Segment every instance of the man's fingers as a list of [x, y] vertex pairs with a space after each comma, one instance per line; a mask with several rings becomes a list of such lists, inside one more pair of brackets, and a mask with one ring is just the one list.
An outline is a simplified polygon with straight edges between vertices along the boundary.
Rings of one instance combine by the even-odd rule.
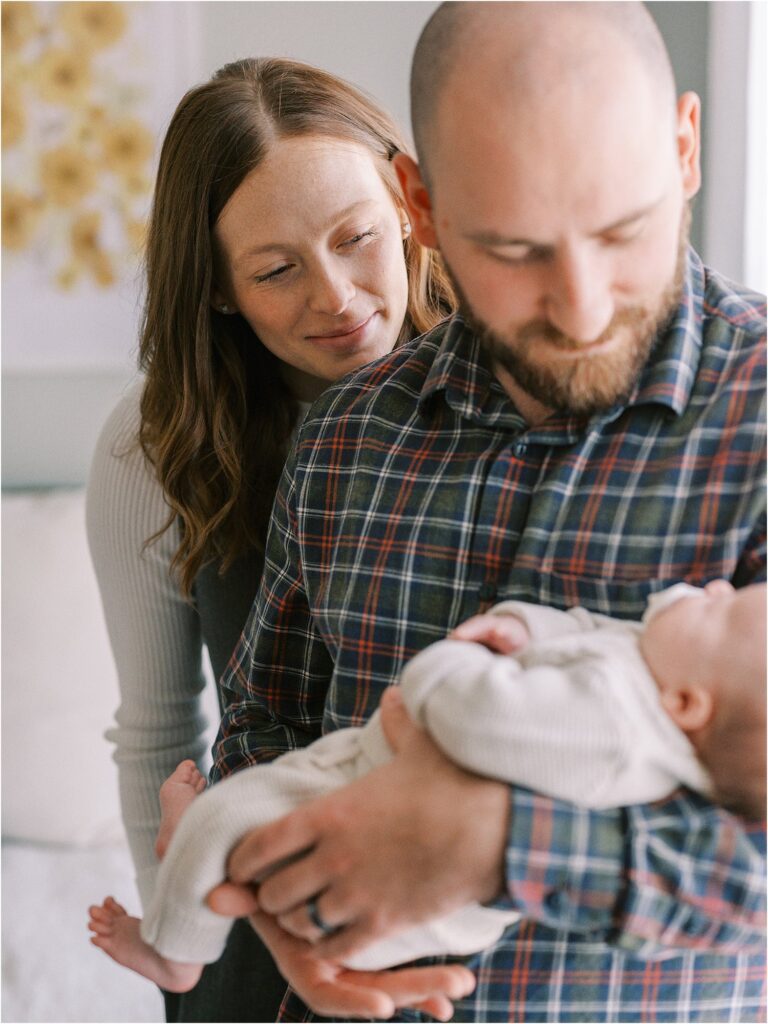
[[225, 882], [213, 888], [206, 898], [205, 902], [211, 910], [223, 916], [237, 918], [246, 916], [253, 913], [258, 909], [259, 903], [256, 893], [248, 886]]
[[379, 939], [385, 937], [388, 932], [382, 927], [373, 926], [369, 917], [341, 927], [339, 931], [313, 944], [313, 950], [316, 956], [331, 960], [343, 961], [355, 954], [362, 951], [368, 946]]
[[440, 1021], [449, 1021], [453, 1017], [454, 1011], [454, 1007], [451, 1001], [445, 997], [439, 996], [434, 996], [413, 1005], [413, 1009], [427, 1014]]
[[310, 849], [315, 841], [315, 832], [305, 813], [300, 809], [261, 828], [254, 830], [241, 840], [230, 854], [227, 869], [230, 880], [240, 884], [257, 881], [269, 869], [276, 869], [281, 862], [297, 857]]
[[461, 964], [403, 968], [380, 972], [355, 972], [349, 980], [360, 984], [375, 985], [394, 999], [398, 1006], [415, 1006], [415, 1003], [436, 997], [444, 997], [451, 1000], [463, 998], [475, 990], [476, 980], [474, 974]]
[[[365, 988], [352, 984], [347, 980], [336, 980], [332, 982], [322, 983], [313, 988], [311, 1006], [319, 1014], [333, 1019], [339, 1016], [386, 1020], [394, 1014], [397, 1006], [393, 999], [383, 992], [374, 988]], [[300, 990], [298, 994], [304, 998]]]
[[446, 965], [435, 967], [408, 968], [381, 972], [357, 972], [348, 976], [351, 983], [368, 986], [375, 984], [377, 988], [389, 995], [397, 1008], [408, 1008], [424, 1012], [437, 1019], [447, 1021], [452, 1018], [454, 1011], [453, 1000], [458, 1000], [470, 994], [476, 986], [476, 977], [462, 965]]
[[275, 916], [291, 913], [298, 910], [327, 886], [332, 879], [319, 856], [305, 857], [278, 870], [261, 884], [259, 892], [260, 907]]
[[[321, 939], [328, 929], [332, 929], [342, 922], [337, 922], [330, 916], [326, 910], [321, 910], [316, 899], [302, 904], [290, 913], [277, 915], [277, 920], [280, 926], [290, 934], [314, 944]], [[325, 929], [320, 927], [318, 920], [323, 923]], [[314, 906], [314, 918], [311, 909], [312, 903]]]

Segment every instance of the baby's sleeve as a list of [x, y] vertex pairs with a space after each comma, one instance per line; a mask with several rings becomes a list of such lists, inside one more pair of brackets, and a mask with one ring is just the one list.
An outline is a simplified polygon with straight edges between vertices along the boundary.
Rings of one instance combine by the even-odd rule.
[[581, 607], [575, 607], [565, 611], [528, 602], [510, 600], [499, 603], [491, 608], [487, 614], [502, 616], [511, 615], [522, 621], [528, 630], [532, 642], [552, 639], [570, 634], [590, 632], [608, 625], [615, 625], [616, 621], [605, 616], [592, 613]]

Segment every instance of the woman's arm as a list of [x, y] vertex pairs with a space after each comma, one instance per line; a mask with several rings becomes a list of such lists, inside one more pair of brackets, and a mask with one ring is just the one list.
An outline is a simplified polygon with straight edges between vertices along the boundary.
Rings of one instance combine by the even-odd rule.
[[122, 399], [104, 426], [95, 451], [88, 482], [86, 514], [88, 538], [118, 674], [121, 702], [116, 715], [116, 727], [109, 730], [106, 737], [115, 743], [123, 817], [134, 862], [142, 905], [149, 901], [157, 866], [154, 843], [160, 818], [158, 794], [160, 785], [182, 759], [192, 757], [200, 765], [203, 757], [205, 721], [200, 700], [205, 683], [202, 668], [202, 643], [197, 613], [181, 596], [170, 574], [170, 562], [179, 539], [174, 526], [144, 550], [144, 542], [164, 524], [169, 514], [159, 483], [136, 442], [139, 423], [139, 390], [137, 386]]

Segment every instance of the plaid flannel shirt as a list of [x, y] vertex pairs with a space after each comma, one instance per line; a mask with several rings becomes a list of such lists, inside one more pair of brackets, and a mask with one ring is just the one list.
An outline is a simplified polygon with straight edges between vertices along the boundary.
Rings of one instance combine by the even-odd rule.
[[[587, 421], [559, 414], [530, 429], [487, 368], [471, 331], [457, 317], [329, 389], [312, 408], [300, 432], [276, 498], [261, 591], [223, 681], [226, 708], [216, 749], [215, 777], [274, 757], [327, 731], [367, 720], [405, 661], [464, 619], [500, 600], [515, 599], [639, 620], [650, 594], [682, 580], [698, 586], [722, 576], [740, 586], [765, 576], [765, 304], [706, 269], [691, 250], [681, 307], [659, 340], [629, 400]], [[684, 789], [658, 804], [594, 812], [510, 786], [511, 813], [503, 904], [517, 908], [525, 919], [492, 947], [465, 961], [478, 974], [477, 990], [456, 1006], [456, 1021], [764, 1021], [765, 834]], [[290, 992], [280, 1019], [319, 1020]]]

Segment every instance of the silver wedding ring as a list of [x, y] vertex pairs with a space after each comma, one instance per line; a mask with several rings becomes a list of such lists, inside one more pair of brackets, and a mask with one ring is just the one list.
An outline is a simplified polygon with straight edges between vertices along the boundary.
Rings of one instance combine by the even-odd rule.
[[324, 936], [330, 935], [336, 930], [335, 927], [328, 925], [323, 919], [318, 909], [316, 899], [314, 898], [307, 901], [306, 906], [309, 919], [318, 929]]

